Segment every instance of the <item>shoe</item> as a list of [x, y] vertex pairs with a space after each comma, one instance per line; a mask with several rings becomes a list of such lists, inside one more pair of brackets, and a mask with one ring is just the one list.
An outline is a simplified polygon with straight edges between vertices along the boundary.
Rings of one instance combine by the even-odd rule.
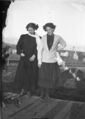
[[44, 95], [40, 95], [40, 98], [43, 99], [46, 97]]
[[47, 100], [51, 99], [50, 98], [50, 97], [47, 93], [44, 99]]
[[20, 93], [21, 96], [24, 95], [25, 91], [24, 93], [24, 89], [22, 89]]
[[30, 98], [32, 96], [30, 92], [27, 92], [27, 96]]
[[42, 92], [41, 91], [40, 98], [43, 99], [45, 98], [45, 94]]

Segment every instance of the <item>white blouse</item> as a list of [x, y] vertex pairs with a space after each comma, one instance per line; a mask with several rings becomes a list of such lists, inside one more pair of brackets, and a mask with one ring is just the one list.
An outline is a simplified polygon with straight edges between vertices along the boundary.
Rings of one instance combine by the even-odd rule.
[[61, 36], [57, 35], [54, 34], [54, 39], [51, 49], [49, 50], [47, 43], [47, 35], [44, 35], [41, 40], [41, 44], [42, 44], [38, 50], [39, 54], [38, 53], [38, 58], [40, 65], [42, 62], [49, 63], [53, 63], [57, 62], [57, 58], [59, 61], [59, 56], [57, 51], [63, 49], [66, 45], [66, 43]]

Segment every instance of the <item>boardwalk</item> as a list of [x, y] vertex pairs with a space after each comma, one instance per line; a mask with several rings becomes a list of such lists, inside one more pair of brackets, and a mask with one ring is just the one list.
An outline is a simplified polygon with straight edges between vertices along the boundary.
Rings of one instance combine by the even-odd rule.
[[77, 102], [65, 100], [55, 99], [51, 99], [45, 100], [45, 101], [40, 98], [36, 96], [29, 97], [26, 95], [20, 99], [22, 103], [21, 103], [20, 107], [16, 107], [15, 105], [11, 104], [9, 104], [7, 108], [3, 109], [2, 110], [2, 119], [85, 119], [85, 103], [83, 102]]

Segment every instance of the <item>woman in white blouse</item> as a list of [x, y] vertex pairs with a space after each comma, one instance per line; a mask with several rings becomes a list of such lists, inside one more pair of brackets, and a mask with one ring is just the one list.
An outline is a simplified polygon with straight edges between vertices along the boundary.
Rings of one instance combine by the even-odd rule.
[[60, 71], [59, 66], [57, 62], [57, 58], [56, 55], [57, 51], [62, 49], [66, 46], [66, 42], [63, 40], [61, 36], [57, 35], [54, 34], [54, 31], [56, 27], [53, 23], [46, 23], [43, 27], [43, 28], [47, 33], [47, 34], [43, 36], [41, 40], [42, 44], [42, 48], [40, 48], [39, 57], [39, 64], [38, 64], [40, 68], [39, 71], [39, 79], [38, 84], [41, 89], [41, 97], [44, 98], [42, 97], [47, 97], [47, 98], [49, 97], [49, 93], [50, 89], [53, 90], [51, 89], [55, 89], [55, 87], [57, 88], [59, 81], [59, 73]]

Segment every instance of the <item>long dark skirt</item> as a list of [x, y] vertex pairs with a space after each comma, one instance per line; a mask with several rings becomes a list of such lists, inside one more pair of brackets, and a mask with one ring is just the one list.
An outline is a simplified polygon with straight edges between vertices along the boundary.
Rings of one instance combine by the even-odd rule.
[[36, 89], [37, 88], [38, 76], [38, 72], [37, 61], [31, 62], [30, 62], [26, 59], [22, 57], [19, 62], [19, 65], [18, 65], [15, 77], [15, 90], [18, 92], [22, 91], [20, 90], [23, 89], [25, 90], [25, 92], [30, 91], [32, 91]]
[[52, 89], [59, 87], [60, 83], [59, 81], [60, 73], [60, 69], [57, 63], [42, 63], [41, 68], [39, 70], [39, 79], [38, 83], [39, 87], [43, 88], [47, 88]]

